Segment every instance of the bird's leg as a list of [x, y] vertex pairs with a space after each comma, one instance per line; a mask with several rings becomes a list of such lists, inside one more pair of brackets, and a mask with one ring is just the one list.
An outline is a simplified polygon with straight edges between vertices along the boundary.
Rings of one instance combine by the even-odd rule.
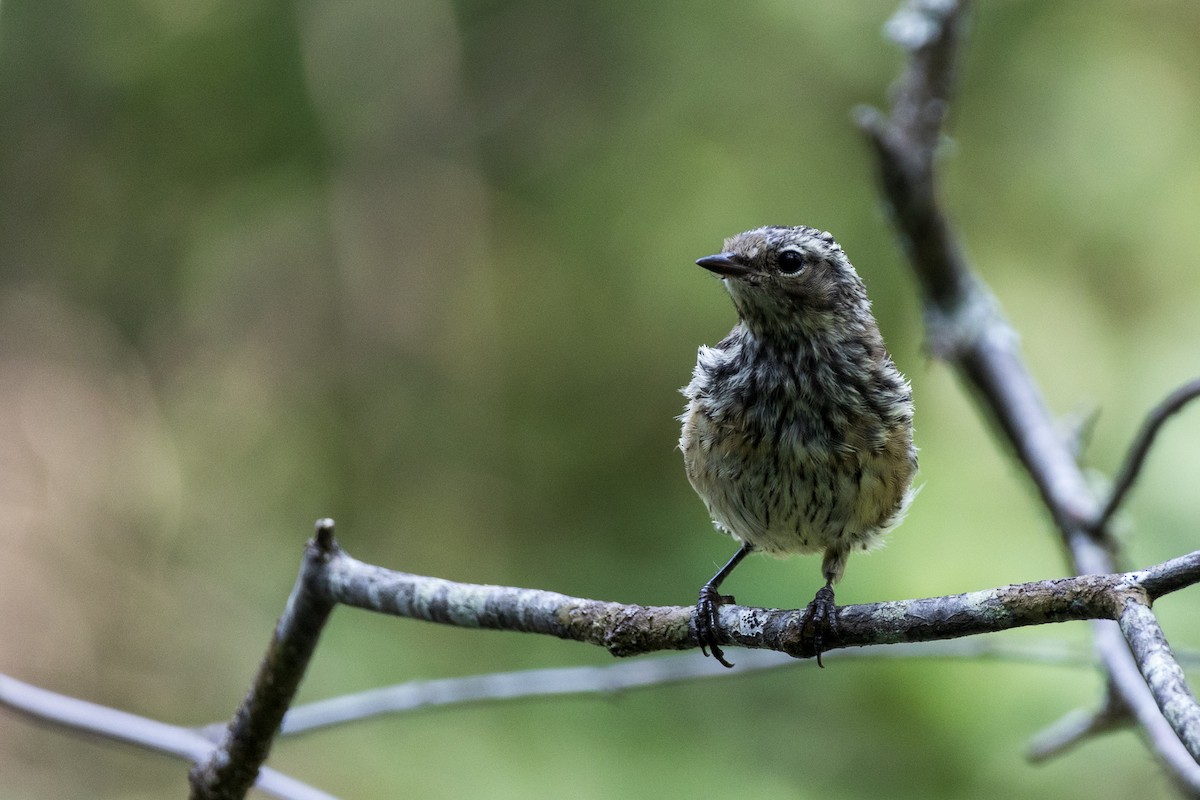
[[825, 586], [818, 590], [813, 600], [808, 604], [800, 621], [802, 642], [806, 650], [810, 644], [816, 656], [818, 666], [823, 668], [822, 656], [825, 634], [831, 634], [836, 638], [839, 634], [836, 615], [835, 594], [832, 587], [833, 579], [829, 576]]
[[800, 620], [801, 642], [802, 650], [814, 652], [819, 667], [823, 668], [822, 654], [826, 637], [832, 634], [833, 638], [839, 636], [833, 585], [843, 576], [849, 552], [845, 547], [836, 544], [825, 550], [822, 565], [822, 573], [826, 580], [825, 586], [818, 591], [814, 598], [806, 608]]
[[711, 655], [725, 667], [732, 668], [733, 664], [726, 660], [717, 640], [718, 616], [718, 609], [721, 604], [734, 602], [733, 596], [720, 594], [718, 590], [721, 583], [733, 570], [753, 549], [750, 544], [744, 544], [733, 556], [700, 590], [696, 611], [695, 624], [698, 642], [705, 656]]

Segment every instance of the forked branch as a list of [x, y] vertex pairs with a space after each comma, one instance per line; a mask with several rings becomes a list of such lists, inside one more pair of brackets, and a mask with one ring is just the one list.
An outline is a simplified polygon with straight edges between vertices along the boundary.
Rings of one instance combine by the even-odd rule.
[[[921, 290], [930, 350], [956, 367], [1030, 475], [1058, 529], [1076, 574], [1115, 572], [1115, 546], [1106, 525], [1130, 485], [1161, 422], [1193, 396], [1187, 387], [1164, 403], [1149, 420], [1103, 510], [1076, 461], [1070, 445], [1049, 414], [1038, 387], [1021, 360], [1015, 333], [1001, 315], [998, 302], [969, 266], [937, 195], [935, 157], [953, 86], [970, 3], [966, 0], [909, 0], [889, 24], [888, 33], [909, 54], [908, 68], [895, 87], [890, 114], [866, 108], [856, 116], [875, 153], [882, 194]], [[1108, 706], [1129, 708], [1169, 772], [1188, 792], [1200, 794], [1198, 708], [1147, 605], [1135, 600], [1122, 616], [1121, 635], [1104, 622], [1095, 623], [1096, 645], [1115, 698]], [[1146, 637], [1162, 646], [1144, 647]], [[1159, 667], [1150, 668], [1150, 651]]]

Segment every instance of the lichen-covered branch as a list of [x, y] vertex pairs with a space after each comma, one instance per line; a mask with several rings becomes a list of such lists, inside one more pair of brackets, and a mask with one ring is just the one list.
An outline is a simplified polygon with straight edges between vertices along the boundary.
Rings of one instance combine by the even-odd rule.
[[1200, 707], [1186, 682], [1183, 670], [1173, 655], [1157, 619], [1144, 599], [1133, 595], [1125, 597], [1119, 618], [1120, 627], [1139, 667], [1140, 671], [1164, 716], [1194, 759], [1200, 763]]
[[[697, 647], [692, 607], [626, 605], [522, 588], [459, 583], [385, 569], [358, 561], [335, 546], [325, 564], [323, 591], [340, 603], [386, 614], [463, 627], [539, 633], [601, 646], [618, 656]], [[1144, 581], [1151, 581], [1156, 588], [1174, 590], [1200, 582], [1200, 552], [1137, 572], [1055, 579], [941, 597], [845, 606], [837, 609], [837, 638], [826, 642], [827, 649], [955, 638], [1044, 623], [1118, 618], [1128, 596], [1149, 597]], [[720, 607], [721, 644], [774, 650], [808, 658], [799, 623], [804, 610], [765, 609], [730, 604]]]
[[1200, 765], [1180, 740], [1178, 735], [1162, 713], [1159, 704], [1139, 671], [1139, 666], [1130, 653], [1123, 633], [1115, 622], [1092, 622], [1096, 652], [1109, 679], [1111, 689], [1129, 709], [1130, 713], [1146, 736], [1151, 748], [1167, 769], [1167, 773], [1189, 796], [1200, 797]]
[[470, 628], [485, 628], [543, 634], [598, 645], [619, 656], [665, 649], [681, 649], [696, 646], [689, 626], [694, 608], [640, 606], [571, 597], [554, 592], [513, 587], [469, 584], [394, 571], [358, 561], [339, 549], [331, 556], [324, 576], [326, 593], [338, 603], [387, 614]]

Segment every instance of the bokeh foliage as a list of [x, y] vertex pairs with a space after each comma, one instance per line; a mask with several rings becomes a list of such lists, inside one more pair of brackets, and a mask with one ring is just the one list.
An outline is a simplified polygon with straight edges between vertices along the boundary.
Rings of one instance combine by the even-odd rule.
[[[170, 720], [197, 723], [227, 716], [241, 698], [295, 574], [302, 543], [317, 516], [335, 516], [344, 545], [358, 557], [409, 571], [644, 603], [687, 603], [732, 545], [711, 532], [674, 451], [681, 396], [698, 344], [718, 340], [733, 318], [719, 285], [690, 264], [727, 235], [763, 224], [810, 224], [833, 230], [865, 278], [893, 355], [914, 382], [924, 489], [908, 520], [881, 554], [853, 559], [838, 600], [852, 602], [944, 593], [1061, 575], [1064, 561], [1030, 488], [945, 368], [923, 355], [917, 299], [872, 188], [870, 160], [848, 116], [856, 103], [882, 103], [902, 60], [879, 36], [891, 3], [377, 2], [4, 0], [0, 8], [0, 584], [0, 670], [47, 687]], [[1054, 409], [1080, 419], [1102, 408], [1084, 458], [1110, 471], [1146, 408], [1199, 368], [1200, 4], [1147, 2], [990, 2], [978, 8], [944, 165], [948, 202], [982, 273], [1002, 300]], [[271, 763], [344, 797], [524, 797], [1167, 797], [1168, 785], [1130, 733], [1114, 735], [1039, 769], [1022, 762], [1026, 737], [1074, 706], [1097, 703], [1102, 689], [1092, 671], [1022, 664], [841, 662], [602, 699], [552, 700], [419, 714], [279, 744]], [[604, 653], [554, 640], [432, 627], [344, 610], [336, 613], [303, 692], [311, 699], [400, 680], [608, 660]], [[181, 797], [182, 766], [0, 717], [0, 793], [16, 797]], [[1196, 549], [1197, 414], [1172, 423], [1127, 514], [1131, 566]], [[748, 562], [728, 586], [744, 603], [797, 606], [818, 584], [814, 561]], [[1194, 591], [1168, 598], [1158, 608], [1177, 647], [1200, 642]], [[1014, 641], [1086, 641], [1083, 625], [1013, 633]]]

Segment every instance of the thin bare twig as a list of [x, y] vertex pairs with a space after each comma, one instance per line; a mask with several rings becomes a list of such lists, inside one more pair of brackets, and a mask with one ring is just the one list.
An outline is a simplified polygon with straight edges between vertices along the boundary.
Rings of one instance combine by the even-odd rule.
[[1162, 596], [1182, 588], [1178, 581], [1180, 577], [1190, 574], [1192, 570], [1200, 565], [1200, 552], [1193, 552], [1134, 573], [1134, 581], [1145, 590], [1149, 599], [1153, 601]]
[[323, 519], [317, 522], [316, 536], [308, 543], [303, 564], [253, 685], [210, 757], [198, 764], [189, 774], [192, 800], [240, 800], [254, 782], [268, 754], [283, 718], [302, 679], [323, 627], [335, 604], [323, 591], [325, 563], [336, 544], [333, 539], [333, 520]]
[[1200, 379], [1196, 379], [1175, 390], [1149, 413], [1129, 450], [1112, 488], [1107, 502], [1094, 523], [1094, 529], [1103, 530], [1121, 505], [1137, 479], [1153, 444], [1164, 423], [1193, 400], [1200, 396]]
[[[284, 718], [281, 737], [297, 736], [330, 727], [378, 717], [440, 707], [519, 700], [550, 696], [611, 694], [690, 681], [743, 676], [750, 672], [802, 667], [804, 663], [784, 654], [766, 650], [741, 653], [735, 673], [720, 667], [715, 662], [692, 653], [616, 662], [609, 665], [537, 669], [402, 683], [296, 706]], [[1073, 668], [1095, 665], [1095, 659], [1081, 648], [1041, 641], [1024, 646], [987, 637], [975, 637], [967, 639], [898, 644], [884, 648], [838, 650], [824, 656], [834, 660], [927, 659], [1050, 665]]]
[[1094, 710], [1075, 709], [1034, 737], [1026, 755], [1032, 763], [1039, 763], [1061, 755], [1091, 737], [1127, 727], [1134, 722], [1130, 711], [1110, 685], [1103, 706]]
[[[31, 719], [75, 732], [81, 732], [197, 763], [209, 758], [216, 745], [197, 730], [169, 724], [40, 688], [5, 675], [0, 675], [0, 704]], [[256, 788], [268, 795], [285, 800], [336, 800], [332, 796], [280, 772], [264, 768], [259, 775]]]

